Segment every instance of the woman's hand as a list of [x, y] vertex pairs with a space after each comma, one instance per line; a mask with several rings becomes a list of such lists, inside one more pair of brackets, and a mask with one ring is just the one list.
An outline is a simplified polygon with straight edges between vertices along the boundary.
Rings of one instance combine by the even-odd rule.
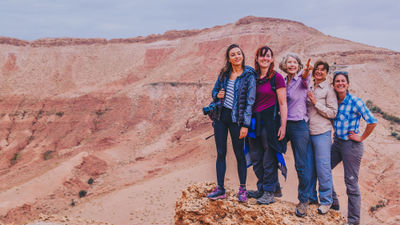
[[278, 138], [279, 136], [278, 140], [280, 141], [284, 139], [286, 131], [286, 127], [281, 126], [278, 131]]
[[376, 126], [378, 124], [376, 123], [370, 123], [372, 124], [367, 124], [367, 125], [364, 131], [362, 136], [361, 136], [357, 134], [353, 132], [355, 131], [349, 131], [349, 136], [348, 136], [350, 140], [352, 140], [356, 142], [361, 142], [367, 138], [372, 132]]
[[221, 98], [219, 99], [224, 98], [225, 94], [224, 88], [222, 88], [217, 95], [217, 98]]
[[248, 128], [244, 127], [241, 127], [240, 132], [239, 140], [240, 139], [242, 139], [246, 137], [248, 132]]
[[303, 71], [302, 78], [304, 79], [309, 76], [310, 73], [309, 72], [313, 70], [313, 68], [310, 64], [311, 59], [309, 58], [307, 62]]
[[349, 136], [348, 136], [350, 140], [352, 140], [356, 142], [362, 142], [363, 140], [361, 136], [357, 134], [352, 131], [349, 131]]
[[316, 103], [316, 99], [314, 93], [312, 91], [308, 91], [307, 95], [313, 105], [317, 104]]

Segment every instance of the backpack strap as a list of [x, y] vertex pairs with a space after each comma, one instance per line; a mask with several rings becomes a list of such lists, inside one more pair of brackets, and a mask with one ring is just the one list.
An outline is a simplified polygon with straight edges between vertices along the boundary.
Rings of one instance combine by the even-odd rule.
[[274, 113], [273, 118], [275, 121], [279, 108], [278, 110], [279, 105], [278, 100], [278, 96], [276, 90], [276, 71], [275, 71], [273, 76], [270, 80], [270, 84], [272, 89], [274, 92], [276, 96], [276, 102], [274, 108]]

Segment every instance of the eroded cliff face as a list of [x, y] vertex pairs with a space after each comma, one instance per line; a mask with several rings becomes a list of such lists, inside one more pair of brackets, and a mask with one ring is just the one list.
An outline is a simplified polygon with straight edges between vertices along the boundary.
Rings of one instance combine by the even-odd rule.
[[[210, 121], [202, 115], [201, 108], [211, 102], [210, 93], [218, 73], [224, 62], [224, 51], [230, 43], [239, 43], [246, 55], [247, 64], [253, 65], [255, 49], [266, 44], [274, 50], [276, 66], [286, 52], [298, 52], [305, 61], [309, 56], [314, 61], [322, 59], [350, 71], [351, 91], [363, 99], [370, 99], [385, 111], [397, 116], [400, 92], [399, 53], [327, 36], [314, 29], [294, 21], [267, 18], [247, 17], [235, 23], [200, 30], [180, 31], [169, 31], [164, 34], [126, 39], [41, 39], [31, 42], [5, 37], [0, 38], [0, 219], [4, 223], [28, 221], [38, 216], [39, 211], [45, 214], [62, 214], [70, 210], [72, 202], [76, 202], [75, 208], [99, 198], [156, 178], [166, 176], [176, 169], [185, 169], [209, 160], [210, 152], [214, 151], [212, 144], [204, 142], [204, 138], [212, 133]], [[383, 222], [388, 221], [392, 214], [399, 212], [399, 184], [395, 178], [399, 176], [398, 155], [398, 142], [390, 137], [390, 128], [399, 129], [397, 125], [382, 122], [372, 136], [367, 141], [360, 182], [363, 190], [367, 190], [364, 212], [376, 221]], [[370, 212], [369, 208], [384, 200], [386, 206]], [[77, 193], [81, 190], [88, 190], [88, 195], [80, 200]], [[87, 182], [90, 177], [96, 181], [91, 186]], [[141, 222], [133, 218], [124, 222]], [[84, 165], [92, 165], [94, 172]], [[18, 210], [25, 213], [18, 214], [12, 213]]]

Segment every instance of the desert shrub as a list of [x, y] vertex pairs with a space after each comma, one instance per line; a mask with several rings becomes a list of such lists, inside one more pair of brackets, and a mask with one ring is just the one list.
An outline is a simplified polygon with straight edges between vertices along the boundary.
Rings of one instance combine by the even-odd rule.
[[100, 116], [104, 114], [105, 112], [106, 111], [99, 110], [95, 112], [97, 116]]
[[15, 153], [13, 157], [10, 159], [10, 163], [13, 165], [15, 164], [20, 157], [20, 154], [19, 153]]
[[81, 190], [79, 193], [79, 197], [81, 198], [86, 196], [87, 192], [86, 190]]
[[91, 178], [88, 180], [88, 184], [93, 184], [94, 180], [95, 179]]
[[370, 211], [373, 212], [379, 209], [380, 208], [382, 208], [386, 206], [386, 202], [383, 200], [379, 200], [378, 204], [374, 205], [376, 206], [371, 206]]
[[391, 115], [385, 112], [380, 108], [378, 106], [374, 105], [372, 101], [368, 100], [366, 102], [366, 106], [369, 108], [372, 113], [377, 113], [381, 114], [384, 119], [395, 123], [400, 124], [400, 118], [393, 115]]
[[56, 115], [60, 117], [62, 117], [64, 114], [64, 112], [60, 111], [61, 112], [57, 112]]
[[56, 151], [49, 150], [47, 151], [43, 154], [43, 158], [44, 160], [48, 160], [52, 158], [53, 158], [54, 152]]

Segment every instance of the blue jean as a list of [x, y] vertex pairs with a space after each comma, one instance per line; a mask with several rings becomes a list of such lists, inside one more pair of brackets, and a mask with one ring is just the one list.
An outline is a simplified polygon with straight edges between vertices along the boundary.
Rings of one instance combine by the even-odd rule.
[[311, 135], [312, 150], [313, 152], [315, 163], [315, 169], [313, 172], [313, 177], [311, 181], [312, 183], [312, 190], [310, 198], [314, 201], [314, 196], [316, 183], [318, 178], [318, 188], [320, 203], [323, 205], [329, 205], [333, 203], [332, 196], [332, 187], [333, 183], [332, 183], [331, 160], [331, 147], [332, 143], [331, 136], [331, 130], [326, 132], [318, 135]]
[[247, 167], [244, 152], [244, 139], [239, 139], [241, 127], [236, 123], [232, 123], [232, 110], [223, 107], [220, 119], [213, 122], [217, 152], [216, 169], [218, 186], [224, 189], [224, 181], [226, 170], [226, 160], [227, 146], [227, 142], [228, 130], [230, 134], [234, 152], [236, 157], [237, 163], [237, 168], [240, 182], [241, 186], [246, 184], [247, 171]]
[[303, 120], [299, 121], [287, 121], [287, 129], [286, 134], [287, 140], [291, 141], [291, 146], [293, 151], [295, 162], [295, 166], [299, 182], [298, 189], [298, 198], [300, 202], [308, 202], [310, 196], [312, 171], [313, 171], [312, 148], [308, 145], [310, 145], [310, 137], [308, 124]]

